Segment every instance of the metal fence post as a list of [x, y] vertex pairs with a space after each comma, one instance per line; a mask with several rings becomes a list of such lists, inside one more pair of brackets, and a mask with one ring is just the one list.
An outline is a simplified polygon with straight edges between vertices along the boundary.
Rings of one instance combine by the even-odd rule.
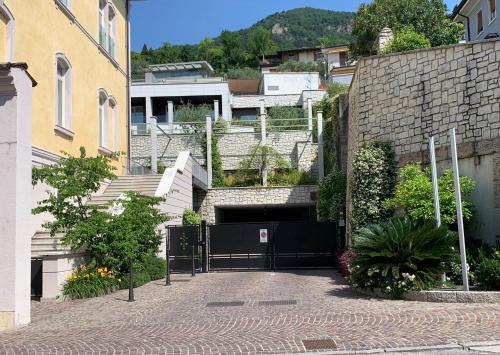
[[129, 257], [129, 277], [128, 281], [129, 285], [129, 295], [128, 302], [133, 302], [135, 301], [134, 297], [133, 278], [133, 258], [131, 257]]
[[192, 277], [196, 276], [195, 265], [195, 247], [196, 246], [192, 245], [192, 275], [191, 275]]
[[318, 151], [318, 175], [320, 179], [324, 177], [324, 157], [323, 136], [323, 113], [322, 111], [318, 111], [317, 116], [317, 129]]
[[207, 143], [206, 152], [207, 152], [206, 157], [206, 164], [208, 176], [207, 180], [209, 180], [207, 184], [209, 189], [212, 188], [212, 120], [210, 116], [206, 116], [206, 136], [207, 140], [206, 145]]
[[202, 271], [205, 273], [209, 272], [208, 271], [208, 251], [207, 224], [205, 220], [202, 220], [200, 227], [201, 236], [202, 256]]
[[308, 98], [307, 101], [308, 120], [308, 130], [312, 131], [313, 129], [313, 111], [312, 98]]
[[166, 269], [166, 286], [170, 286], [171, 285], [170, 268], [170, 236], [168, 228], [167, 227], [166, 244], [166, 264], [167, 262]]

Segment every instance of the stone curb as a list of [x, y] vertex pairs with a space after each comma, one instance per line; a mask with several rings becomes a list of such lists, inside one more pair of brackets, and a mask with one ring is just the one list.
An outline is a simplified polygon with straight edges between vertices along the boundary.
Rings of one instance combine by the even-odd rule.
[[[431, 302], [454, 303], [500, 303], [500, 291], [472, 291], [468, 292], [464, 291], [449, 290], [449, 291], [434, 290], [432, 291], [411, 291], [404, 294], [402, 299], [408, 301]], [[353, 291], [359, 294], [379, 298], [390, 299], [390, 297], [379, 289], [372, 290], [368, 289], [353, 288]]]

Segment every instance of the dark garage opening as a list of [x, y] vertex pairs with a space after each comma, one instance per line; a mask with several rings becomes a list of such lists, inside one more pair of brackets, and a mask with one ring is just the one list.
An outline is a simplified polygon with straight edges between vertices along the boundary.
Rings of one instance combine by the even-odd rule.
[[269, 222], [273, 221], [277, 222], [282, 221], [316, 221], [316, 210], [314, 206], [286, 207], [266, 207], [233, 208], [216, 208], [216, 223], [234, 223], [257, 222]]

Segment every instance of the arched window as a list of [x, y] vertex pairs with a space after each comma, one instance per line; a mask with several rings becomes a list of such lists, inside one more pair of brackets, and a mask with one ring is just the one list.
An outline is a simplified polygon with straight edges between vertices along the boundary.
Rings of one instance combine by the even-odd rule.
[[108, 112], [109, 100], [106, 91], [101, 89], [99, 92], [99, 119], [98, 123], [99, 127], [99, 147], [107, 149], [109, 148], [109, 116]]
[[99, 0], [99, 43], [114, 59], [116, 50], [116, 18], [117, 18], [115, 10], [110, 2], [106, 0]]
[[114, 97], [111, 96], [109, 99], [109, 103], [110, 121], [113, 125], [113, 147], [114, 151], [118, 151], [120, 150], [119, 141], [119, 133], [120, 135], [119, 125], [118, 108], [117, 103]]
[[0, 1], [0, 62], [13, 62], [14, 60], [13, 56], [14, 36], [14, 27], [15, 23], [12, 14], [8, 9], [5, 4]]
[[55, 89], [56, 96], [56, 117], [55, 122], [57, 127], [63, 128], [67, 130], [71, 130], [72, 123], [71, 120], [71, 98], [72, 94], [71, 85], [72, 87], [71, 78], [71, 66], [67, 58], [62, 54], [56, 54], [56, 91]]

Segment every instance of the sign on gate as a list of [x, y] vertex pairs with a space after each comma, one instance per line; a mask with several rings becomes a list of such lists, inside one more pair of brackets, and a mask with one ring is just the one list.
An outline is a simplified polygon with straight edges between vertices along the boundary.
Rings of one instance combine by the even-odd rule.
[[260, 229], [260, 243], [268, 243], [268, 230], [266, 229]]

